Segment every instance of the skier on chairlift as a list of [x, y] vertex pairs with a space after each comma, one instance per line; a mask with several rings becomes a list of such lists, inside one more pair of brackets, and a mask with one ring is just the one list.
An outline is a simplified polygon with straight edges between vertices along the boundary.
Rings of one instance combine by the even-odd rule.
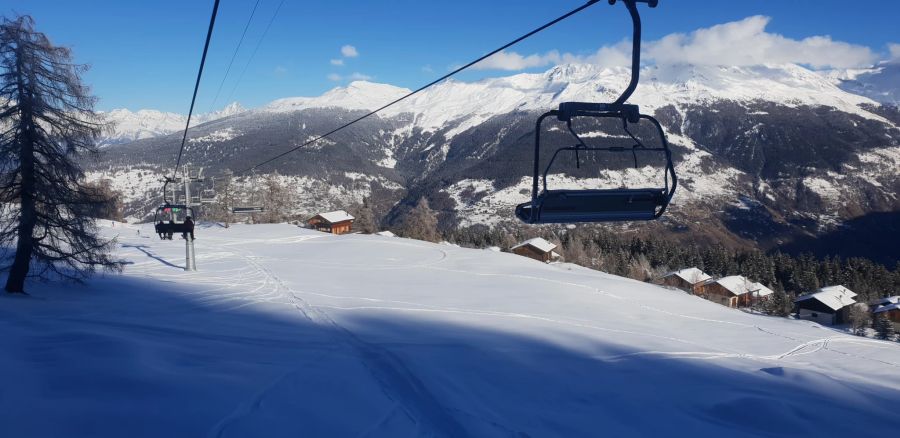
[[182, 238], [186, 240], [189, 233], [191, 241], [195, 240], [194, 233], [194, 222], [190, 216], [186, 216], [184, 223], [186, 230], [182, 234]]

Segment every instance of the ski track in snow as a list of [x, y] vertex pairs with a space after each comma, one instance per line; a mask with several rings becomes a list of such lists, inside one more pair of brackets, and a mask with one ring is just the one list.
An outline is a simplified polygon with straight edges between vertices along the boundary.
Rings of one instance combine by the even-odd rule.
[[[466, 436], [465, 430], [428, 390], [424, 385], [397, 355], [376, 344], [366, 342], [359, 337], [336, 322], [325, 313], [311, 306], [280, 278], [270, 270], [257, 263], [258, 256], [231, 253], [235, 256], [242, 258], [264, 278], [262, 287], [274, 284], [274, 289], [290, 300], [294, 308], [307, 319], [312, 322], [332, 328], [334, 333], [346, 343], [355, 349], [360, 360], [382, 386], [385, 392], [418, 424], [426, 428], [430, 436]], [[212, 436], [219, 437], [227, 427], [229, 421], [251, 411], [243, 407], [217, 425]], [[299, 368], [280, 378], [252, 400], [251, 405], [258, 405], [266, 393], [289, 375], [300, 371]], [[311, 239], [307, 236], [300, 236], [308, 238], [264, 240], [263, 243], [300, 243]], [[370, 432], [377, 430], [377, 423]], [[442, 259], [446, 257], [446, 252], [442, 252]]]

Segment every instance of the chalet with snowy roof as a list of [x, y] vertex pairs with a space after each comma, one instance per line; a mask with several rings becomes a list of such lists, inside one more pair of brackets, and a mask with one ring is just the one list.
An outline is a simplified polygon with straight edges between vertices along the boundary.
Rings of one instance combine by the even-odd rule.
[[526, 241], [512, 247], [511, 251], [516, 254], [545, 262], [549, 262], [559, 257], [559, 255], [554, 251], [557, 246], [542, 238], [538, 237]]
[[344, 234], [350, 232], [352, 228], [352, 224], [355, 218], [344, 210], [335, 211], [318, 214], [307, 221], [308, 225], [315, 230], [335, 234]]
[[697, 293], [704, 282], [713, 278], [696, 267], [692, 267], [668, 273], [661, 277], [661, 284], [674, 287], [693, 293]]
[[707, 299], [732, 308], [741, 307], [749, 307], [753, 302], [769, 298], [768, 297], [775, 292], [767, 287], [757, 282], [753, 282], [742, 276], [736, 275], [715, 279], [707, 280], [696, 287], [697, 293]]
[[880, 304], [873, 310], [873, 314], [886, 314], [888, 318], [894, 325], [895, 329], [900, 330], [900, 296], [892, 296], [876, 301]]
[[870, 303], [870, 310], [873, 311], [879, 307], [894, 304], [900, 304], [900, 295], [896, 296], [886, 297], [875, 300]]
[[774, 290], [773, 290], [758, 282], [751, 283], [751, 288], [750, 292], [752, 301], [756, 301], [767, 300], [770, 296], [774, 294]]
[[846, 322], [848, 318], [850, 306], [856, 303], [855, 298], [857, 294], [842, 286], [830, 286], [822, 288], [815, 292], [801, 296], [794, 300], [795, 306], [795, 312], [800, 319], [810, 320], [827, 325], [840, 324]]

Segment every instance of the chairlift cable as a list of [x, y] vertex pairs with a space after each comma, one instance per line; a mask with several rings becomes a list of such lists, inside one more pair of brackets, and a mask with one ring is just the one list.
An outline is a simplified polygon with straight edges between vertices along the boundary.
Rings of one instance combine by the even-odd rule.
[[175, 167], [174, 167], [172, 180], [177, 178], [178, 171], [183, 154], [190, 122], [195, 104], [198, 91], [212, 35], [219, 5], [220, 0], [215, 0], [203, 51], [191, 102], [186, 124]]
[[238, 52], [241, 47], [249, 26], [252, 21], [259, 4], [261, 0], [257, 0], [246, 23], [238, 43], [234, 51], [227, 67], [224, 75], [215, 95], [209, 110], [209, 112], [212, 112], [229, 74]]
[[230, 101], [237, 89], [248, 68], [252, 62], [264, 39], [279, 13], [283, 4], [284, 4], [285, 0], [281, 0], [263, 32], [255, 47], [243, 68], [226, 100], [226, 101]]
[[376, 109], [368, 113], [342, 125], [326, 133], [303, 143], [264, 161], [235, 173], [235, 175], [241, 175], [247, 172], [277, 160], [289, 154], [307, 146], [313, 144], [386, 109], [422, 91], [447, 79], [496, 54], [576, 14], [599, 2], [601, 0], [589, 0], [584, 4], [545, 24], [486, 54], [419, 88]]

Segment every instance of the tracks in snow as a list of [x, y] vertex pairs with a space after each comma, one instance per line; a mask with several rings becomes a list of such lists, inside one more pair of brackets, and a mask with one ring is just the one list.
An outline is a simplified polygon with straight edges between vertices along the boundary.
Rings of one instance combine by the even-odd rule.
[[[338, 339], [352, 347], [363, 365], [377, 381], [387, 396], [396, 402], [409, 418], [416, 423], [422, 433], [434, 436], [462, 437], [468, 435], [463, 427], [396, 354], [379, 345], [365, 341], [354, 333], [337, 323], [326, 313], [311, 305], [302, 298], [276, 274], [259, 263], [255, 257], [231, 252], [235, 255], [242, 258], [265, 278], [265, 284], [273, 284], [278, 292], [288, 299], [296, 310], [309, 320], [333, 331]], [[285, 379], [286, 375], [279, 379], [265, 391], [254, 398], [253, 404], [258, 404], [265, 394]], [[226, 419], [215, 427], [215, 436], [221, 435], [230, 419]], [[372, 427], [377, 429], [385, 419]], [[288, 375], [302, 371], [298, 369]]]

